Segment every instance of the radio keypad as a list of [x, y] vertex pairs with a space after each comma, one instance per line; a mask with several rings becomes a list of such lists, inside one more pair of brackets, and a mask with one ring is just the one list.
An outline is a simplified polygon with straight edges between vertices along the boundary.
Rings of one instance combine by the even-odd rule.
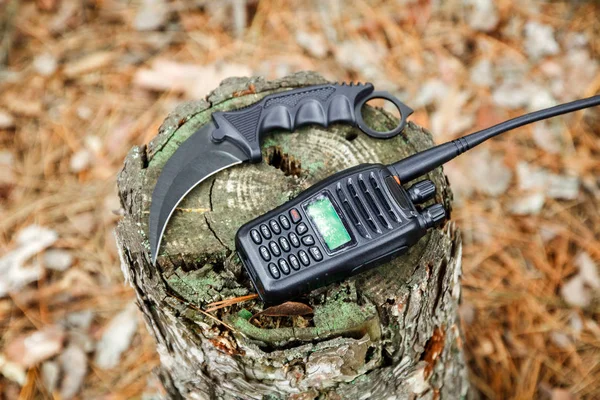
[[279, 234], [281, 233], [281, 229], [277, 221], [273, 220], [269, 220], [269, 225], [271, 229], [274, 234]]
[[293, 208], [289, 213], [293, 223], [295, 224], [301, 220], [302, 218], [299, 212], [296, 208]]
[[278, 279], [280, 277], [280, 273], [278, 268], [277, 267], [274, 263], [269, 263], [268, 267], [269, 271], [274, 279]]
[[298, 235], [302, 235], [308, 231], [308, 229], [307, 225], [303, 222], [299, 223], [296, 228], [296, 232]]
[[321, 252], [318, 247], [314, 246], [309, 248], [309, 251], [311, 255], [315, 261], [321, 261], [323, 258], [323, 256]]
[[254, 243], [258, 245], [259, 244], [261, 244], [262, 240], [262, 239], [259, 233], [256, 229], [252, 229], [250, 232], [251, 237]]
[[282, 216], [279, 216], [279, 221], [282, 227], [287, 230], [288, 229], [291, 227], [289, 219], [284, 215], [280, 215]]
[[[260, 245], [265, 240], [265, 244], [258, 247], [261, 258], [268, 263], [267, 268], [274, 279], [280, 279], [283, 275], [287, 275], [304, 267], [310, 266], [312, 261], [323, 261], [323, 253], [314, 237], [314, 233], [306, 222], [302, 221], [302, 216], [298, 210], [294, 208], [287, 213], [274, 218], [250, 231], [250, 237], [255, 244]], [[286, 233], [287, 230], [292, 230]]]
[[270, 261], [271, 257], [271, 255], [268, 250], [265, 246], [260, 246], [259, 249], [260, 254], [262, 258], [266, 261]]
[[308, 235], [303, 237], [302, 236], [301, 242], [306, 246], [310, 246], [314, 244], [315, 242], [314, 238], [312, 235]]
[[291, 254], [288, 258], [290, 264], [293, 270], [298, 270], [300, 269], [300, 264], [298, 259], [295, 255]]
[[270, 248], [272, 254], [277, 257], [278, 256], [281, 254], [281, 251], [278, 245], [273, 241], [272, 240], [269, 244], [269, 248]]
[[291, 272], [289, 266], [288, 262], [283, 258], [278, 261], [279, 267], [282, 272], [287, 275], [288, 274]]
[[259, 228], [263, 237], [266, 239], [270, 239], [272, 236], [270, 231], [267, 225], [263, 224], [261, 224]]
[[310, 260], [308, 257], [307, 253], [303, 250], [301, 250], [300, 252], [299, 250], [298, 256], [303, 265], [307, 266], [310, 264]]
[[298, 237], [294, 232], [290, 232], [289, 237], [288, 235], [289, 240], [293, 246], [297, 248], [298, 247], [300, 246], [300, 242]]
[[287, 239], [283, 236], [279, 238], [279, 244], [281, 248], [284, 252], [286, 252], [290, 251], [290, 245]]

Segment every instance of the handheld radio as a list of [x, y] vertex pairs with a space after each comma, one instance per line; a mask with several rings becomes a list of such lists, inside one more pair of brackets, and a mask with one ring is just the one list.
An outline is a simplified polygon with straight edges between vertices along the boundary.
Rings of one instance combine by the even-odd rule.
[[314, 185], [293, 199], [242, 226], [236, 234], [236, 249], [261, 299], [270, 303], [284, 301], [314, 289], [359, 273], [383, 263], [405, 252], [431, 229], [443, 223], [447, 214], [442, 204], [434, 204], [420, 211], [418, 205], [434, 197], [436, 188], [430, 180], [422, 180], [405, 189], [402, 185], [429, 172], [483, 142], [502, 133], [530, 123], [600, 104], [600, 96], [594, 96], [524, 115], [413, 155], [390, 165], [364, 164], [341, 171]]

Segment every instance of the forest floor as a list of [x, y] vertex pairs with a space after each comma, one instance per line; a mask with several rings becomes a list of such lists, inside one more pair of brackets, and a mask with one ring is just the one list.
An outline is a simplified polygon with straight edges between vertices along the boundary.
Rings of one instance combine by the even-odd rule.
[[[300, 70], [314, 70], [334, 81], [370, 81], [380, 90], [389, 90], [416, 110], [411, 120], [431, 130], [437, 142], [449, 140], [522, 113], [600, 93], [600, 3], [592, 1], [539, 3], [510, 0], [396, 1], [234, 1], [230, 2], [145, 0], [0, 0], [0, 399], [61, 398], [153, 398], [161, 389], [151, 370], [160, 363], [153, 342], [133, 304], [134, 294], [123, 282], [112, 231], [121, 213], [114, 180], [130, 147], [149, 142], [168, 113], [181, 101], [201, 98], [228, 76], [260, 75], [275, 78]], [[462, 231], [464, 243], [462, 323], [472, 385], [489, 398], [546, 398], [555, 400], [600, 397], [600, 110], [594, 109], [526, 127], [487, 144], [445, 167], [456, 197], [452, 217]]]

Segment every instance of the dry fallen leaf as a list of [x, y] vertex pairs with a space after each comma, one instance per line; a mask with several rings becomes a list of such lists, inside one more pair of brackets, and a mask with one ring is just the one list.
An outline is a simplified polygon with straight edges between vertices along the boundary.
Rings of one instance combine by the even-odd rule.
[[380, 90], [389, 90], [395, 88], [396, 84], [390, 80], [382, 67], [382, 63], [387, 54], [387, 48], [378, 43], [362, 39], [355, 40], [346, 40], [335, 45], [335, 58], [338, 63], [348, 69], [360, 72], [367, 81], [371, 82]]
[[542, 121], [532, 126], [533, 135], [532, 136], [537, 146], [549, 153], [555, 154], [559, 154], [565, 150], [566, 145], [566, 141], [564, 137], [564, 127], [563, 122], [559, 119], [553, 119], [555, 120]]
[[486, 147], [482, 149], [477, 149], [471, 152], [471, 161], [479, 168], [471, 168], [467, 170], [475, 189], [490, 196], [498, 196], [504, 193], [509, 187], [512, 177], [512, 171], [505, 165], [503, 155], [491, 153]]
[[40, 277], [41, 269], [39, 265], [26, 265], [26, 262], [32, 257], [53, 244], [59, 238], [55, 231], [36, 225], [30, 225], [20, 231], [17, 235], [16, 240], [18, 247], [4, 255], [0, 260], [0, 275], [2, 278], [0, 281], [0, 298], [7, 295], [11, 291], [17, 290], [26, 285], [37, 280]]
[[0, 109], [0, 129], [8, 129], [14, 127], [14, 118], [12, 115], [5, 111]]
[[467, 22], [473, 29], [485, 32], [489, 32], [495, 29], [499, 22], [500, 18], [498, 14], [498, 10], [493, 0], [469, 0], [464, 2], [469, 7], [467, 15]]
[[510, 208], [511, 213], [518, 215], [537, 215], [542, 209], [546, 199], [544, 193], [538, 192], [519, 196], [511, 203]]
[[575, 263], [578, 267], [580, 273], [584, 280], [591, 288], [596, 289], [600, 289], [600, 277], [598, 271], [597, 265], [588, 253], [582, 250], [575, 258]]
[[133, 22], [134, 28], [139, 31], [151, 31], [159, 29], [167, 22], [169, 15], [169, 8], [164, 0], [142, 0], [141, 4], [138, 9]]
[[327, 43], [322, 35], [300, 30], [295, 34], [296, 41], [301, 47], [314, 57], [321, 58], [325, 57], [327, 53]]
[[108, 65], [115, 59], [115, 52], [97, 52], [84, 57], [75, 61], [70, 62], [65, 65], [63, 72], [69, 78], [71, 78], [100, 69]]
[[553, 388], [552, 391], [551, 396], [551, 400], [575, 400], [577, 397], [572, 394], [569, 390], [560, 388]]
[[73, 263], [73, 257], [70, 251], [63, 249], [48, 249], [44, 254], [44, 266], [48, 269], [59, 271], [64, 271], [70, 267]]
[[201, 65], [180, 63], [164, 59], [157, 59], [152, 64], [151, 69], [143, 68], [139, 69], [136, 73], [133, 80], [134, 84], [146, 89], [158, 91], [166, 91], [170, 90], [185, 93], [188, 98], [193, 99], [198, 99], [203, 98], [213, 89], [218, 86], [219, 82], [226, 78], [236, 76], [249, 76], [252, 72], [247, 66], [229, 63], [219, 64]]
[[137, 328], [137, 308], [135, 304], [131, 302], [123, 311], [117, 315], [110, 321], [97, 345], [95, 358], [95, 362], [99, 368], [105, 369], [109, 369], [118, 365], [122, 353], [129, 348], [132, 340]]
[[73, 154], [70, 160], [70, 168], [73, 173], [78, 173], [84, 170], [88, 169], [92, 161], [92, 155], [88, 149], [81, 149]]
[[561, 289], [561, 294], [565, 301], [569, 304], [573, 306], [584, 307], [588, 306], [591, 300], [591, 296], [585, 287], [585, 282], [582, 277], [579, 273], [564, 283]]
[[563, 175], [555, 174], [545, 169], [534, 166], [524, 161], [522, 161], [517, 164], [516, 170], [519, 182], [519, 189], [526, 191], [543, 191], [548, 197], [556, 199], [574, 200], [578, 197], [580, 189], [580, 181], [579, 177], [570, 175]]
[[252, 316], [251, 321], [255, 318], [257, 318], [260, 316], [283, 317], [288, 316], [300, 316], [314, 313], [312, 307], [302, 303], [289, 301], [282, 304], [270, 307]]
[[56, 390], [61, 372], [59, 363], [55, 361], [47, 361], [42, 364], [40, 371], [42, 383], [47, 392], [52, 393]]
[[43, 105], [41, 99], [37, 98], [27, 98], [23, 96], [7, 93], [0, 101], [6, 108], [14, 114], [22, 116], [31, 118], [35, 117], [39, 117], [43, 110]]
[[590, 256], [585, 252], [581, 252], [574, 260], [579, 270], [577, 274], [564, 283], [561, 289], [561, 294], [565, 301], [571, 305], [582, 307], [587, 307], [590, 303], [593, 297], [593, 290], [600, 290], [600, 278], [598, 274], [597, 266]]
[[[17, 182], [17, 178], [14, 172], [14, 157], [12, 153], [8, 151], [2, 150], [0, 153], [0, 199], [5, 199], [9, 197], [12, 189]], [[2, 112], [0, 109], [0, 128], [1, 130], [2, 118]]]
[[26, 378], [26, 372], [24, 368], [20, 365], [7, 359], [1, 352], [0, 355], [0, 374], [1, 374], [8, 379], [19, 384], [21, 386], [25, 384]]
[[467, 102], [472, 95], [466, 91], [461, 91], [454, 87], [450, 92], [441, 99], [438, 104], [438, 110], [433, 113], [431, 120], [432, 132], [440, 137], [445, 139], [450, 138], [461, 132], [468, 130], [472, 126], [475, 121], [473, 113], [465, 113], [464, 109]]
[[58, 66], [58, 62], [55, 56], [50, 53], [42, 53], [35, 57], [33, 62], [33, 66], [37, 73], [43, 76], [49, 76], [53, 74], [56, 70]]
[[6, 355], [8, 359], [24, 367], [31, 367], [59, 353], [62, 348], [65, 337], [65, 333], [64, 329], [58, 326], [48, 326], [41, 330], [31, 333], [19, 336], [9, 343], [6, 348]]
[[87, 356], [84, 350], [75, 344], [70, 344], [60, 356], [59, 359], [63, 372], [62, 381], [60, 387], [60, 398], [67, 400], [73, 398], [79, 391], [87, 372], [88, 364]]
[[96, 217], [96, 213], [89, 211], [91, 212], [86, 212], [78, 214], [70, 218], [71, 225], [80, 233], [86, 236], [92, 234], [97, 225]]
[[494, 79], [493, 68], [492, 62], [487, 58], [483, 58], [474, 64], [470, 71], [470, 78], [473, 83], [479, 86], [487, 87], [491, 87], [494, 83]]
[[525, 34], [526, 38], [525, 47], [527, 53], [531, 59], [536, 60], [544, 56], [557, 54], [560, 50], [560, 46], [555, 40], [553, 27], [549, 25], [545, 25], [534, 21], [531, 21], [525, 24]]

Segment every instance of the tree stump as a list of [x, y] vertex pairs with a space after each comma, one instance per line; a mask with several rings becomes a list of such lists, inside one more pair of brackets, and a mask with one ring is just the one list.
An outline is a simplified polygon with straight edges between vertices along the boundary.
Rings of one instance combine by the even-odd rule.
[[[166, 119], [154, 140], [146, 147], [133, 147], [117, 180], [124, 213], [116, 232], [124, 276], [137, 293], [138, 304], [155, 339], [162, 364], [158, 372], [170, 396], [203, 399], [396, 399], [429, 398], [456, 399], [467, 395], [468, 383], [457, 317], [461, 268], [461, 238], [453, 223], [429, 233], [405, 255], [371, 271], [315, 291], [302, 300], [314, 309], [313, 316], [249, 318], [264, 308], [258, 299], [206, 314], [203, 310], [208, 303], [253, 293], [253, 288], [234, 251], [234, 235], [243, 223], [287, 201], [306, 188], [337, 171], [360, 163], [377, 162], [386, 164], [433, 145], [431, 134], [410, 122], [402, 134], [390, 140], [374, 140], [353, 127], [335, 125], [327, 128], [308, 126], [291, 133], [271, 133], [262, 143], [264, 163], [245, 164], [222, 171], [195, 188], [179, 205], [166, 230], [156, 268], [150, 262], [147, 223], [152, 191], [165, 161], [185, 139], [208, 120], [213, 111], [237, 109], [257, 101], [265, 95], [295, 87], [327, 82], [314, 73], [300, 73], [274, 81], [257, 78], [232, 78], [226, 80], [204, 100], [183, 104]], [[436, 200], [450, 208], [451, 193], [441, 168], [428, 175], [438, 188]], [[380, 109], [368, 108], [365, 120], [372, 126], [389, 129], [396, 125], [394, 118]]]

